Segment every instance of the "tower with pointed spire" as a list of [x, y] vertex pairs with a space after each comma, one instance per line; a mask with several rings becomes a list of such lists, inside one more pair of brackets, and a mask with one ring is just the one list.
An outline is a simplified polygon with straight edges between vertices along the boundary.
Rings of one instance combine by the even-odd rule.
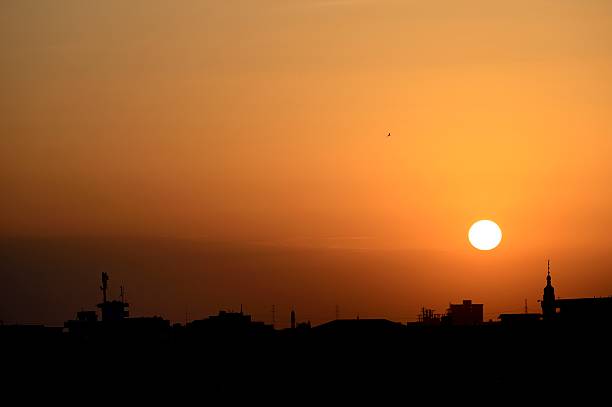
[[544, 289], [543, 298], [541, 302], [542, 312], [543, 318], [547, 320], [551, 320], [555, 317], [556, 313], [555, 297], [554, 288], [551, 283], [550, 266], [550, 260], [548, 260], [548, 264], [547, 283]]

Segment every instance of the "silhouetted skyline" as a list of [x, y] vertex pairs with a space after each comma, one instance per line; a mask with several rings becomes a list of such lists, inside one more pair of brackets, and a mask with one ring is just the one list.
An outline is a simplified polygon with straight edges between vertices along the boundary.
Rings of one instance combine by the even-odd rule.
[[[385, 382], [377, 396], [393, 392], [409, 403], [413, 394], [476, 394], [483, 387], [497, 390], [490, 403], [531, 384], [548, 396], [581, 380], [590, 384], [610, 381], [594, 371], [612, 355], [612, 238], [612, 2], [595, 0], [466, 1], [336, 0], [108, 0], [102, 1], [2, 0], [0, 10], [0, 351], [20, 360], [5, 371], [39, 393], [71, 395], [75, 389], [87, 389], [90, 398], [123, 388], [135, 377], [147, 377], [146, 390], [177, 395], [165, 385], [188, 371], [204, 404], [218, 382], [234, 387], [222, 395], [248, 394], [293, 401], [343, 377], [351, 384], [341, 391], [359, 395], [373, 383]], [[47, 393], [31, 378], [47, 366], [54, 370], [41, 375], [65, 381]], [[292, 392], [290, 399], [276, 396], [279, 380]], [[58, 366], [75, 373], [85, 383], [57, 374]]]
[[[126, 301], [124, 285], [120, 285], [120, 299], [114, 299], [109, 296], [109, 276], [107, 272], [102, 272], [100, 290], [102, 301], [96, 305], [99, 311], [82, 308], [76, 314], [75, 319], [64, 322], [64, 334], [85, 340], [94, 339], [108, 330], [142, 335], [155, 337], [163, 332], [172, 337], [171, 324], [174, 329], [186, 329], [185, 334], [203, 333], [205, 335], [243, 335], [247, 333], [256, 335], [269, 334], [278, 329], [302, 330], [313, 326], [310, 320], [300, 322], [296, 318], [296, 311], [293, 305], [287, 323], [277, 323], [285, 319], [277, 314], [278, 310], [275, 303], [271, 305], [272, 319], [271, 323], [253, 320], [251, 315], [244, 312], [242, 303], [239, 312], [232, 310], [220, 310], [218, 314], [203, 318], [190, 318], [186, 310], [184, 323], [172, 323], [159, 315], [134, 317], [129, 312], [130, 304]], [[533, 328], [539, 325], [545, 327], [549, 326], [581, 324], [612, 328], [612, 296], [562, 299], [556, 296], [552, 281], [550, 259], [547, 263], [546, 285], [543, 290], [542, 298], [538, 300], [542, 312], [529, 312], [526, 299], [524, 313], [502, 313], [495, 318], [485, 319], [484, 304], [475, 303], [469, 298], [457, 304], [449, 303], [447, 310], [437, 312], [430, 308], [422, 307], [415, 322], [408, 320], [405, 326], [415, 325], [431, 327], [456, 326], [502, 325], [517, 329]], [[334, 320], [314, 327], [323, 331], [329, 331], [330, 327], [354, 326], [367, 327], [401, 327], [404, 321], [392, 321], [384, 318], [360, 317], [359, 313], [355, 318], [340, 318], [340, 306], [336, 303]], [[16, 329], [21, 326], [28, 330], [44, 324], [22, 324], [16, 323], [11, 325]], [[62, 328], [49, 330], [59, 333]]]
[[[403, 321], [415, 321], [423, 306], [442, 312], [452, 302], [456, 303], [466, 298], [486, 304], [484, 319], [496, 319], [499, 314], [521, 312], [526, 298], [530, 310], [537, 310], [542, 288], [540, 278], [548, 256], [537, 253], [515, 262], [496, 254], [481, 256], [468, 268], [455, 263], [454, 259], [443, 252], [386, 251], [302, 248], [255, 245], [212, 244], [204, 242], [146, 239], [29, 239], [5, 240], [0, 245], [5, 283], [0, 286], [0, 318], [8, 323], [41, 323], [58, 326], [78, 308], [95, 306], [98, 300], [99, 273], [105, 271], [115, 277], [110, 287], [110, 298], [119, 299], [120, 284], [125, 287], [128, 300], [138, 315], [162, 315], [173, 322], [184, 322], [186, 311], [190, 316], [215, 314], [220, 308], [238, 310], [241, 304], [258, 320], [272, 322], [271, 306], [275, 303], [279, 313], [289, 313], [292, 307], [299, 309], [302, 316], [318, 324], [335, 318], [336, 305], [340, 305], [342, 317], [352, 318], [357, 315]], [[606, 279], [608, 255], [581, 254], [584, 265], [570, 261], [577, 253], [559, 253], [554, 259], [556, 279], [562, 287], [558, 295], [564, 298], [610, 295]], [[457, 282], [457, 274], [463, 274], [465, 278]]]

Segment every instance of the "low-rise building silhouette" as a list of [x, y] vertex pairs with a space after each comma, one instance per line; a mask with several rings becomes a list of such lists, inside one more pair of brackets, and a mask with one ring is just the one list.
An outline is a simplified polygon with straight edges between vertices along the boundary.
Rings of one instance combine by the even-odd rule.
[[114, 300], [109, 302], [107, 299], [107, 291], [109, 278], [107, 272], [102, 272], [102, 285], [100, 288], [103, 294], [103, 302], [96, 306], [101, 310], [102, 317], [102, 321], [118, 321], [128, 317], [130, 312], [128, 310], [129, 304], [124, 301], [124, 296], [123, 287], [121, 287], [121, 301]]
[[476, 304], [471, 301], [473, 300], [463, 300], [462, 304], [450, 304], [447, 314], [448, 319], [451, 325], [475, 325], [483, 323], [483, 304]]
[[309, 321], [305, 321], [307, 322], [300, 322], [296, 324], [296, 330], [300, 331], [311, 329], [311, 322]]
[[222, 310], [217, 315], [213, 315], [203, 319], [191, 321], [187, 326], [187, 332], [214, 335], [241, 335], [248, 334], [269, 333], [274, 331], [273, 325], [269, 325], [262, 322], [252, 320], [252, 316], [241, 312], [230, 312]]
[[313, 330], [318, 333], [339, 335], [342, 336], [365, 336], [375, 334], [387, 334], [405, 330], [405, 325], [398, 322], [391, 321], [386, 319], [361, 319], [337, 319], [314, 327]]
[[504, 313], [499, 315], [499, 318], [503, 326], [522, 326], [538, 324], [542, 320], [542, 315], [538, 313]]
[[101, 288], [103, 301], [96, 306], [100, 309], [101, 317], [99, 321], [96, 311], [84, 310], [77, 312], [76, 319], [64, 322], [64, 326], [70, 336], [82, 340], [89, 340], [119, 338], [123, 339], [138, 338], [145, 338], [153, 340], [165, 339], [169, 334], [170, 322], [160, 317], [145, 317], [129, 318], [129, 304], [125, 301], [123, 287], [121, 287], [121, 300], [115, 300], [109, 301], [107, 297], [108, 282], [109, 278], [107, 273], [103, 272]]
[[445, 318], [445, 315], [436, 312], [432, 309], [425, 308], [423, 307], [420, 314], [417, 317], [417, 323], [430, 326], [437, 326], [441, 324]]
[[586, 323], [594, 325], [599, 325], [612, 322], [612, 297], [575, 298], [565, 299], [555, 298], [555, 291], [551, 282], [550, 261], [548, 261], [547, 283], [544, 289], [544, 294], [541, 301], [542, 313], [544, 320], [567, 324]]
[[596, 297], [592, 298], [556, 299], [555, 304], [557, 312], [557, 318], [562, 323], [570, 323], [609, 324], [612, 320], [612, 297]]

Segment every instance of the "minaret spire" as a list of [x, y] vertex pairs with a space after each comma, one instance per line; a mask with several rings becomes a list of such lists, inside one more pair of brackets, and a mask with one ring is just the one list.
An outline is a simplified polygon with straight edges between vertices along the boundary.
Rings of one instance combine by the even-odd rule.
[[547, 278], [546, 276], [547, 283], [544, 289], [544, 293], [543, 298], [541, 303], [543, 316], [546, 319], [552, 319], [556, 313], [554, 288], [551, 283], [550, 266], [550, 260], [548, 260], [547, 265]]
[[550, 266], [550, 260], [548, 260], [547, 267], [547, 278], [546, 276], [547, 283], [546, 287], [551, 287], [551, 283]]

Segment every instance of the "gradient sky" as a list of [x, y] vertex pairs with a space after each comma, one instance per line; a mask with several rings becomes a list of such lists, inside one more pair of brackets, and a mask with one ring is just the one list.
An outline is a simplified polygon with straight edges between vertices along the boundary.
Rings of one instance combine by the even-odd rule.
[[[0, 320], [57, 323], [96, 303], [99, 271], [109, 271], [112, 285], [128, 280], [137, 314], [157, 313], [180, 321], [186, 308], [194, 318], [244, 303], [257, 318], [268, 319], [272, 302], [286, 315], [293, 304], [301, 317], [321, 321], [333, 318], [336, 302], [347, 315], [413, 319], [422, 304], [441, 310], [465, 297], [484, 303], [488, 319], [503, 311], [521, 311], [526, 297], [535, 311], [545, 280], [546, 258], [553, 258], [553, 282], [562, 297], [612, 295], [611, 239], [612, 213], [612, 3], [605, 1], [385, 1], [122, 1], [6, 0], [0, 6], [0, 227], [2, 262]], [[471, 223], [484, 217], [497, 221], [505, 236], [499, 249], [484, 254], [470, 247], [466, 235]]]

